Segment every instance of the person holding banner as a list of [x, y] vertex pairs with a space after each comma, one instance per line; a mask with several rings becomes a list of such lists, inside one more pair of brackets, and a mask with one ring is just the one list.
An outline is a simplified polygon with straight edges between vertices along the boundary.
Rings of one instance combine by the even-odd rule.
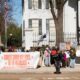
[[49, 47], [46, 47], [45, 52], [44, 50], [45, 61], [46, 62], [44, 62], [47, 67], [51, 66], [50, 65], [50, 51]]

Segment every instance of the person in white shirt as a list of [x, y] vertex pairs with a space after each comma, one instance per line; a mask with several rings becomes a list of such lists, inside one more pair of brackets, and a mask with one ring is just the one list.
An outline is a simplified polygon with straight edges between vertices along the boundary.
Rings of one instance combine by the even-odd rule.
[[66, 57], [66, 66], [69, 67], [70, 63], [70, 51], [68, 50], [65, 51]]

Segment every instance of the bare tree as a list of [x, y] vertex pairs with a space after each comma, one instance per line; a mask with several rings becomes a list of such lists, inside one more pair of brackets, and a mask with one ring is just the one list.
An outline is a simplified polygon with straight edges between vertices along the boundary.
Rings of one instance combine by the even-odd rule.
[[0, 0], [0, 47], [1, 45], [1, 35], [4, 31], [4, 9], [3, 8], [4, 4], [4, 0]]
[[8, 4], [8, 0], [0, 0], [0, 44], [1, 42], [1, 38], [2, 32], [4, 35], [5, 27], [5, 20], [7, 17], [8, 12], [9, 8]]

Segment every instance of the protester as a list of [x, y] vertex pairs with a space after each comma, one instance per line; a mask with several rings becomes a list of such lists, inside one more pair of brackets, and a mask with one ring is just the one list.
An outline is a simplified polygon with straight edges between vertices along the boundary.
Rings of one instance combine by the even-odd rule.
[[25, 52], [25, 47], [22, 47], [21, 50], [21, 52]]
[[57, 49], [57, 54], [55, 56], [55, 64], [54, 64], [56, 71], [55, 70], [54, 74], [61, 74], [60, 68], [61, 64], [60, 65], [61, 61], [61, 57], [60, 52], [58, 47]]
[[44, 61], [45, 56], [44, 53], [45, 49], [45, 45], [41, 45], [43, 46], [40, 48], [40, 55], [42, 62], [41, 66], [45, 66]]
[[69, 67], [70, 63], [70, 51], [68, 50], [65, 51], [66, 57], [66, 66]]
[[71, 48], [70, 51], [70, 68], [74, 68], [75, 66], [76, 53], [76, 50], [73, 48]]
[[55, 56], [57, 52], [55, 47], [52, 47], [51, 54], [51, 62], [50, 60], [51, 64], [55, 64], [54, 63]]
[[16, 52], [17, 50], [17, 52], [21, 52], [21, 48], [17, 48]]
[[14, 51], [12, 47], [11, 46], [8, 48], [8, 52], [13, 52]]
[[65, 69], [66, 65], [66, 55], [64, 50], [62, 50], [62, 57], [61, 55], [62, 59], [62, 67], [64, 67]]
[[47, 47], [44, 52], [45, 59], [44, 60], [46, 61], [44, 62], [46, 66], [50, 66], [50, 51], [49, 47]]

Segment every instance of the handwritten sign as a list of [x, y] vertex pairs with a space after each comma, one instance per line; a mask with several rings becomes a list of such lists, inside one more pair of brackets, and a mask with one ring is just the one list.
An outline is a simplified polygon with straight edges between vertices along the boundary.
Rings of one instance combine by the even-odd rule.
[[0, 69], [10, 69], [8, 70], [12, 69], [14, 70], [17, 69], [21, 69], [32, 68], [36, 68], [39, 61], [39, 57], [40, 53], [38, 52], [5, 52], [1, 54], [0, 57]]

